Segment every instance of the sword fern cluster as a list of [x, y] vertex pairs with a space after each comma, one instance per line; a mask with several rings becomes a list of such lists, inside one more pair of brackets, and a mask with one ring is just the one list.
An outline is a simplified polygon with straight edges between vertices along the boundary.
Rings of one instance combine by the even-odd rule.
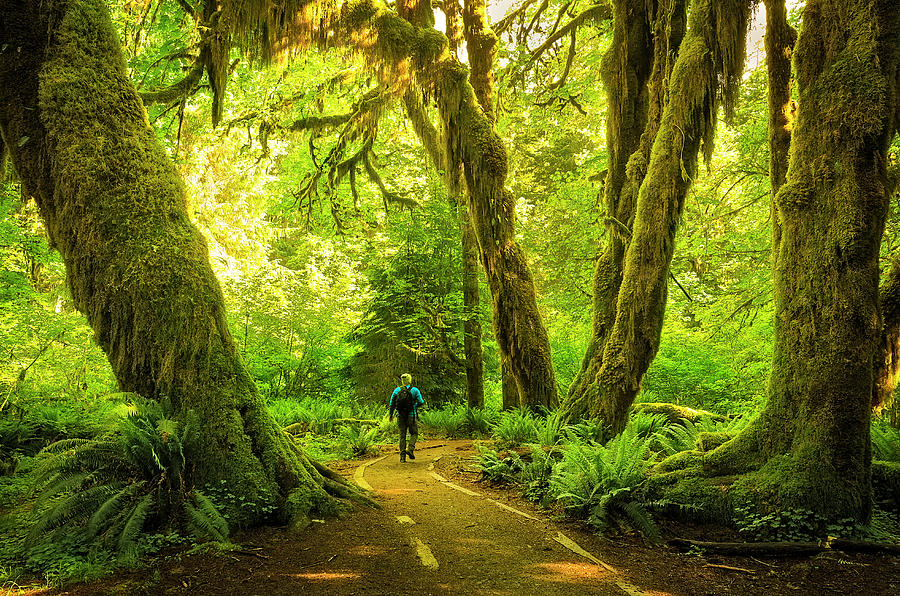
[[192, 437], [192, 424], [184, 424], [167, 417], [159, 403], [147, 403], [122, 419], [114, 433], [95, 439], [67, 439], [51, 444], [40, 453], [44, 459], [36, 473], [36, 485], [41, 491], [35, 508], [40, 513], [28, 536], [28, 543], [32, 545], [53, 538], [57, 532], [75, 530], [86, 540], [117, 552], [125, 558], [138, 555], [141, 536], [146, 532], [167, 529], [185, 528], [199, 538], [226, 542], [229, 531], [227, 524], [211, 501], [191, 486], [188, 480], [190, 463], [186, 448]]

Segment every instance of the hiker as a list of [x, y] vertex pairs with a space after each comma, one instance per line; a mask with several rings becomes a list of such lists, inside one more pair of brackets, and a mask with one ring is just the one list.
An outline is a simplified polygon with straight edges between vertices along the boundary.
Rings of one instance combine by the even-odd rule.
[[[412, 376], [408, 373], [403, 373], [401, 377], [401, 384], [393, 391], [389, 405], [389, 421], [393, 421], [394, 410], [398, 413], [398, 426], [400, 433], [399, 447], [400, 451], [400, 461], [405, 463], [407, 454], [411, 460], [415, 459], [414, 453], [415, 445], [418, 435], [417, 424], [418, 408], [425, 403], [418, 388], [412, 386]], [[407, 428], [410, 435], [409, 447], [407, 450]]]

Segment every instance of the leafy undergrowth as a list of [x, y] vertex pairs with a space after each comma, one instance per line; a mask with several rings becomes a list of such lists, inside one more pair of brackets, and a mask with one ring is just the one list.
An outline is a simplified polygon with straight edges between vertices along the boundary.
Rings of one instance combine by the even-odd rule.
[[[598, 421], [565, 426], [554, 413], [542, 419], [524, 411], [504, 412], [495, 426], [494, 447], [479, 446], [475, 465], [484, 480], [517, 491], [525, 498], [573, 518], [583, 520], [596, 531], [619, 530], [636, 530], [652, 542], [660, 540], [659, 513], [683, 519], [714, 519], [738, 532], [742, 539], [752, 541], [817, 541], [827, 536], [853, 538], [900, 544], [900, 516], [893, 501], [879, 496], [871, 522], [865, 526], [850, 520], [827, 521], [806, 510], [781, 510], [759, 513], [748, 506], [735, 508], [735, 515], [727, 520], [689, 505], [650, 499], [645, 489], [648, 473], [654, 464], [666, 457], [687, 450], [708, 450], [735, 435], [750, 422], [749, 417], [738, 417], [719, 422], [706, 417], [694, 422], [686, 420], [671, 423], [658, 414], [638, 413], [632, 416], [625, 431], [605, 441], [606, 431]], [[900, 443], [898, 430], [876, 422], [873, 426], [873, 450], [876, 457], [895, 458], [893, 446]]]
[[[224, 486], [192, 487], [182, 481], [191, 456], [183, 449], [192, 428], [169, 419], [163, 405], [144, 402], [124, 393], [96, 401], [92, 410], [74, 410], [66, 404], [0, 412], [0, 460], [5, 464], [0, 480], [0, 585], [10, 586], [29, 577], [56, 586], [99, 577], [133, 565], [150, 554], [169, 547], [187, 549], [210, 540], [227, 549], [231, 511], [251, 509], [264, 517], [266, 504], [244, 502]], [[470, 409], [460, 404], [422, 410], [419, 437], [471, 437], [479, 443], [477, 465], [483, 479], [572, 520], [583, 520], [594, 532], [639, 532], [652, 541], [663, 536], [667, 513], [693, 514], [687, 507], [649, 500], [644, 490], [648, 469], [666, 456], [730, 437], [748, 423], [746, 416], [717, 423], [708, 418], [670, 423], [663, 415], [634, 414], [625, 432], [613, 438], [600, 420], [568, 424], [557, 411], [539, 415], [527, 410]], [[274, 417], [309, 455], [321, 461], [354, 460], [397, 449], [397, 425], [388, 421], [385, 405], [309, 399], [275, 401], [269, 404]], [[900, 543], [900, 517], [883, 499], [866, 528], [848, 522], [826, 525], [808, 511], [776, 511], [760, 514], [741, 508], [728, 524], [744, 540], [806, 540], [823, 535], [850, 536]], [[884, 461], [899, 461], [897, 430], [876, 420], [872, 428], [873, 454]]]

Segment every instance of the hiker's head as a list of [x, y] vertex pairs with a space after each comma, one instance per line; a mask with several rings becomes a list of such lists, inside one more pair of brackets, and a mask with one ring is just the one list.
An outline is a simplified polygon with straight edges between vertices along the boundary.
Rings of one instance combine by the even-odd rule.
[[411, 374], [407, 373], [403, 373], [400, 378], [403, 385], [410, 385], [412, 382], [412, 378]]

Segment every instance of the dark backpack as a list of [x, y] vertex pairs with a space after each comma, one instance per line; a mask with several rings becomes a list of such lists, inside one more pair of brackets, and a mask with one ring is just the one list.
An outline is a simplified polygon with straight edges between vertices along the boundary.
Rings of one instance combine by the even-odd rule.
[[402, 386], [395, 401], [395, 407], [399, 414], [403, 416], [408, 416], [413, 411], [414, 403], [415, 403], [410, 387]]

